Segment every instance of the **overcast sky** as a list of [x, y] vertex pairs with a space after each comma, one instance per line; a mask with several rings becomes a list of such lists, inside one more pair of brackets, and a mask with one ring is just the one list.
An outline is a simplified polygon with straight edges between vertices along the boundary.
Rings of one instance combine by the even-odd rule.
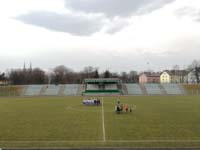
[[109, 69], [116, 72], [135, 70], [141, 71], [149, 69], [156, 70], [171, 69], [174, 65], [178, 65], [182, 68], [186, 67], [195, 59], [200, 60], [200, 0], [5, 0], [0, 2], [0, 71], [5, 71], [6, 69], [22, 67], [25, 61], [28, 67], [30, 61], [34, 67], [39, 67], [46, 70], [50, 69], [58, 65], [62, 64], [76, 71], [80, 70], [86, 66], [91, 66], [98, 67], [102, 70]]

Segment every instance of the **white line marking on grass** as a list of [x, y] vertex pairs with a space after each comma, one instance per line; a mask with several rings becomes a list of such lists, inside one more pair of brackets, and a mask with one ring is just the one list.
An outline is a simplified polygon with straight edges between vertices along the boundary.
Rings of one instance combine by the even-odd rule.
[[[77, 105], [72, 106], [74, 107], [70, 106], [66, 107], [65, 110], [72, 110], [80, 112], [97, 112], [98, 114], [99, 110], [94, 110], [96, 111], [92, 110], [85, 110], [81, 108], [79, 109], [75, 107]], [[78, 104], [77, 106], [79, 106]], [[89, 107], [89, 106], [88, 105], [88, 107]]]
[[103, 139], [104, 143], [106, 141], [105, 130], [104, 116], [104, 110], [103, 97], [102, 98], [102, 125]]
[[119, 143], [152, 143], [156, 142], [165, 143], [171, 143], [175, 142], [180, 143], [187, 143], [200, 142], [200, 140], [108, 140], [104, 141], [100, 140], [95, 140], [97, 141], [0, 141], [0, 143], [95, 143], [95, 142], [99, 143], [103, 142], [112, 143], [118, 142]]
[[0, 141], [0, 143], [94, 143], [98, 142], [101, 143], [102, 141], [103, 140], [99, 140], [95, 141]]
[[174, 143], [172, 142], [183, 143], [187, 143], [196, 142], [200, 142], [200, 140], [108, 140], [105, 142], [109, 142], [113, 143], [111, 142], [115, 143], [113, 142], [126, 143], [152, 143], [156, 142], [163, 143], [172, 143], [170, 142]]

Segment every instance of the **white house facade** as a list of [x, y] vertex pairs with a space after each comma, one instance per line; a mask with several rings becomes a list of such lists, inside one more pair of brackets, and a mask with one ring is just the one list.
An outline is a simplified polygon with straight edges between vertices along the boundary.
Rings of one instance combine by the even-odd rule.
[[160, 78], [160, 83], [171, 83], [171, 78], [170, 74], [166, 71], [165, 71], [161, 73]]

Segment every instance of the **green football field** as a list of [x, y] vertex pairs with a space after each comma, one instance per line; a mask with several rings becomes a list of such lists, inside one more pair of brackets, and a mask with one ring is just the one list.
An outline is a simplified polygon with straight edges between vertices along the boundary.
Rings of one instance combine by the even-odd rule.
[[27, 147], [31, 148], [42, 147], [200, 147], [200, 97], [190, 96], [136, 96], [134, 97], [121, 97], [121, 103], [136, 108], [131, 112], [125, 112], [121, 114], [116, 114], [114, 108], [117, 102], [117, 97], [100, 97], [102, 104], [101, 106], [83, 106], [82, 101], [85, 97], [50, 97], [12, 98], [0, 97], [0, 148], [11, 147]]

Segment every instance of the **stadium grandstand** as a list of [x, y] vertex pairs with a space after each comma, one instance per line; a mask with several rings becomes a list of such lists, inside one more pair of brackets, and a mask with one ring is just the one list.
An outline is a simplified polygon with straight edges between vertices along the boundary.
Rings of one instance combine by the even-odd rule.
[[39, 96], [42, 88], [44, 86], [42, 85], [28, 85], [27, 88], [24, 93], [25, 96]]
[[[179, 84], [169, 84], [171, 83], [165, 84], [150, 83], [142, 84], [135, 84], [129, 83], [131, 84], [124, 84], [125, 88], [127, 91], [127, 95], [181, 95], [186, 94], [188, 93], [185, 85], [185, 88], [183, 85]], [[198, 93], [197, 91], [196, 93]]]
[[58, 95], [59, 93], [60, 87], [61, 89], [61, 85], [50, 85], [52, 84], [46, 86], [46, 91], [45, 89], [44, 95], [49, 96], [54, 95]]
[[77, 95], [79, 91], [79, 88], [82, 86], [78, 84], [65, 84], [65, 88], [64, 89], [62, 94], [61, 92], [62, 95], [69, 96]]
[[184, 92], [179, 84], [175, 84], [171, 83], [172, 84], [162, 84], [162, 85], [166, 91], [168, 95], [176, 95], [182, 94], [186, 93]]
[[122, 83], [121, 79], [115, 78], [98, 78], [94, 79], [85, 79], [82, 84], [61, 84], [57, 85], [53, 84], [35, 85], [8, 85], [0, 86], [0, 96], [68, 96], [89, 95], [143, 95], [200, 95], [199, 85], [191, 84], [187, 84], [165, 83], [147, 83], [143, 84], [133, 83]]
[[159, 84], [155, 84], [151, 83], [153, 84], [150, 83], [148, 84], [144, 84], [145, 87], [148, 94], [151, 95], [159, 95], [163, 94], [161, 93], [161, 89], [159, 88]]
[[139, 85], [137, 84], [125, 84], [127, 91], [128, 94], [131, 95], [142, 95], [143, 93]]
[[99, 95], [97, 94], [106, 95], [118, 95], [122, 94], [122, 89], [121, 91], [122, 86], [121, 86], [122, 84], [120, 79], [116, 78], [100, 78], [96, 79], [85, 79], [84, 82], [84, 91], [81, 93], [84, 95], [92, 95], [96, 94]]

